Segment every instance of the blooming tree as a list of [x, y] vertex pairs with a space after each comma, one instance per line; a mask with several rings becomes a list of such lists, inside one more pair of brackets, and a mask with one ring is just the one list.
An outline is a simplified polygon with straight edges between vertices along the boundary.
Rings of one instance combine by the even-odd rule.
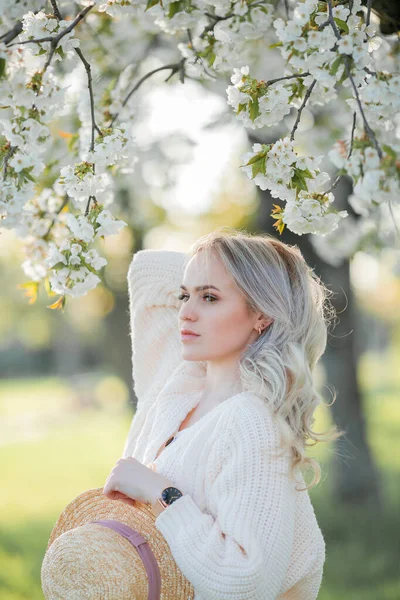
[[[349, 255], [356, 250], [365, 235], [378, 230], [382, 221], [389, 222], [398, 237], [400, 177], [398, 118], [400, 103], [400, 75], [396, 73], [396, 37], [377, 35], [377, 24], [371, 25], [372, 0], [362, 6], [361, 0], [307, 0], [296, 2], [273, 0], [72, 0], [0, 0], [0, 158], [1, 162], [0, 227], [13, 229], [25, 244], [26, 259], [22, 266], [30, 280], [25, 286], [32, 302], [42, 281], [49, 295], [60, 296], [49, 308], [63, 308], [67, 296], [83, 296], [100, 282], [99, 272], [107, 261], [92, 247], [96, 239], [116, 233], [127, 224], [115, 217], [115, 194], [121, 176], [131, 173], [137, 160], [134, 111], [130, 107], [131, 96], [155, 73], [168, 70], [168, 78], [195, 79], [207, 86], [224, 86], [228, 106], [243, 127], [254, 130], [279, 126], [285, 133], [273, 143], [257, 143], [242, 157], [241, 169], [263, 190], [267, 189], [280, 204], [274, 204], [270, 213], [279, 234], [286, 227], [298, 235], [310, 233], [322, 237], [344, 230], [350, 214], [335, 207], [334, 190], [342, 174], [350, 176], [354, 184], [349, 203], [358, 218], [351, 221], [352, 244]], [[309, 156], [295, 143], [298, 127], [306, 108], [317, 111], [328, 104], [333, 112], [348, 112], [350, 125], [327, 153], [337, 172], [333, 180], [322, 168], [323, 156]], [[138, 56], [145, 55], [154, 43], [163, 43], [166, 55], [175, 55], [175, 59], [138, 77]], [[68, 117], [75, 130], [61, 133], [68, 141], [68, 152], [60, 156], [58, 149], [60, 119]], [[110, 67], [109, 54], [112, 47], [121, 48], [132, 64]], [[85, 71], [86, 89], [74, 95], [71, 89], [78, 64]], [[268, 79], [268, 62], [273, 53], [279, 53], [282, 67], [280, 76]], [[288, 116], [296, 115], [292, 126], [287, 128]], [[112, 77], [101, 79], [101, 74], [111, 70]], [[264, 79], [254, 76], [261, 67]]]

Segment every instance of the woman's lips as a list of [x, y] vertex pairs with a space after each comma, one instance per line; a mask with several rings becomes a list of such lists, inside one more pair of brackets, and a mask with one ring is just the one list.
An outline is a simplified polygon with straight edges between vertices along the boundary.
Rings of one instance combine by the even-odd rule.
[[181, 334], [181, 340], [183, 341], [187, 341], [195, 339], [201, 336], [194, 334]]

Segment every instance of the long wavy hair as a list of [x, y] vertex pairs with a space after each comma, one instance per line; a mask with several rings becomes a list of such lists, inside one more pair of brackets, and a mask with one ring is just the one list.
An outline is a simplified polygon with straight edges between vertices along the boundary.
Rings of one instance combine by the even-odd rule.
[[296, 482], [295, 469], [311, 469], [314, 475], [310, 485], [296, 491], [306, 491], [318, 484], [321, 478], [321, 468], [316, 460], [306, 455], [306, 446], [313, 446], [320, 442], [332, 442], [346, 433], [333, 427], [330, 431], [319, 433], [312, 430], [315, 420], [314, 414], [318, 405], [325, 402], [316, 388], [313, 376], [315, 367], [326, 348], [328, 327], [337, 315], [330, 301], [332, 292], [324, 285], [306, 262], [297, 246], [288, 245], [265, 233], [256, 235], [228, 227], [220, 227], [196, 240], [187, 253], [187, 263], [197, 252], [205, 252], [208, 258], [216, 253], [244, 296], [250, 314], [259, 311], [274, 320], [243, 353], [239, 362], [240, 380], [244, 391], [250, 391], [262, 396], [276, 416], [281, 434], [282, 453], [288, 452], [291, 457], [291, 475]]

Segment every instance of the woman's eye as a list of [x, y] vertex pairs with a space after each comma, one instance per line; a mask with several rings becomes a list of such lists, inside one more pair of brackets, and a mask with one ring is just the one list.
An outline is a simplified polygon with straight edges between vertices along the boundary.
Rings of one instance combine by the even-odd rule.
[[[209, 294], [205, 294], [203, 297], [203, 299], [206, 298], [210, 299], [210, 302], [213, 302], [217, 300], [217, 299]], [[189, 297], [188, 294], [180, 294], [178, 297], [179, 300], [184, 300], [184, 299]]]

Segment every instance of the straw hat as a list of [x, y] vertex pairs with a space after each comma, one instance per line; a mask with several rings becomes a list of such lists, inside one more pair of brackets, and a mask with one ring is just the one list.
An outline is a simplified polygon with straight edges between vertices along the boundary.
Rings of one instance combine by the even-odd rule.
[[155, 526], [155, 518], [150, 505], [137, 501], [133, 507], [117, 500], [111, 500], [104, 495], [101, 487], [85, 491], [68, 504], [58, 519], [51, 533], [41, 570], [42, 589], [46, 600], [185, 600], [192, 600], [194, 596], [193, 587], [180, 571], [174, 560], [166, 540]]

